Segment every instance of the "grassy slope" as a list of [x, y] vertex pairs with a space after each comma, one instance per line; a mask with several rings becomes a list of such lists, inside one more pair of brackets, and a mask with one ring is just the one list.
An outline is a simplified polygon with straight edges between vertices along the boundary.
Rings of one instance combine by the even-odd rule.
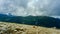
[[12, 23], [0, 22], [0, 34], [60, 34], [60, 30], [52, 28], [38, 27], [40, 26], [28, 25], [20, 24]]

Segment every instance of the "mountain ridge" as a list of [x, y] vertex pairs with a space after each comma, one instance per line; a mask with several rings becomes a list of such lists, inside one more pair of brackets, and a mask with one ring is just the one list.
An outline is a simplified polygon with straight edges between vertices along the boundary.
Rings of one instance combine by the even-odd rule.
[[25, 17], [19, 16], [12, 16], [1, 14], [0, 15], [0, 21], [5, 22], [13, 22], [11, 23], [15, 22], [14, 23], [24, 24], [33, 25], [46, 27], [53, 27], [60, 28], [60, 19], [55, 18], [47, 16], [29, 16]]

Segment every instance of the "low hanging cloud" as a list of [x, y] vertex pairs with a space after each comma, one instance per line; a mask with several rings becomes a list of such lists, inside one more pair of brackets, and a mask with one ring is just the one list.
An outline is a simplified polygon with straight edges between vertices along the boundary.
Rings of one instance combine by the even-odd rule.
[[0, 13], [4, 14], [8, 14], [11, 13], [12, 15], [21, 16], [26, 16], [30, 15], [37, 16], [60, 16], [60, 6], [59, 8], [60, 4], [60, 1], [59, 3], [60, 0], [4, 0], [0, 0]]

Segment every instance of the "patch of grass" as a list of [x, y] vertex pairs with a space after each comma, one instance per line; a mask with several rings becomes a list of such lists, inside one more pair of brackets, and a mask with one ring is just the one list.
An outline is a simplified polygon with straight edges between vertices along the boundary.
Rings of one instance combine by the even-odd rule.
[[47, 28], [38, 26], [30, 25], [21, 24], [11, 23], [4, 22], [0, 22], [0, 34], [60, 34], [60, 30], [53, 28]]

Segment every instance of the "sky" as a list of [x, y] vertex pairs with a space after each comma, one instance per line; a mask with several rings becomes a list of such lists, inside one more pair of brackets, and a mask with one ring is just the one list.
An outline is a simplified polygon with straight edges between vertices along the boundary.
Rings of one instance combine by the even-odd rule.
[[60, 16], [60, 0], [0, 0], [0, 14], [5, 14], [9, 15], [9, 14], [17, 16], [30, 16], [28, 15], [37, 16]]

